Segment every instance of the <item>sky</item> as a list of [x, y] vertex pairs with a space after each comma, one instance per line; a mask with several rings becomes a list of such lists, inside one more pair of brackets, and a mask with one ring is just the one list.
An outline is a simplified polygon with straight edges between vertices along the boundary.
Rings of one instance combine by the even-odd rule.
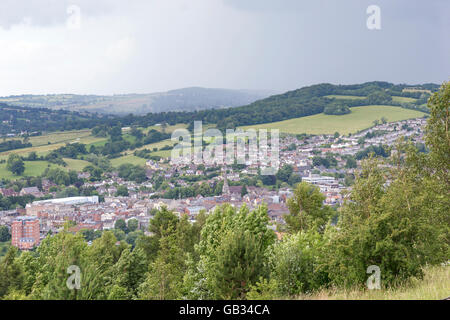
[[[0, 96], [27, 94], [53, 94], [57, 93], [100, 94], [148, 93], [195, 86], [215, 88], [272, 90], [281, 92], [319, 83], [350, 84], [376, 80], [411, 84], [450, 81], [450, 1], [446, 0], [309, 0], [77, 0], [0, 0]], [[380, 8], [380, 29], [369, 29], [366, 23], [371, 14], [366, 11], [371, 4]]]

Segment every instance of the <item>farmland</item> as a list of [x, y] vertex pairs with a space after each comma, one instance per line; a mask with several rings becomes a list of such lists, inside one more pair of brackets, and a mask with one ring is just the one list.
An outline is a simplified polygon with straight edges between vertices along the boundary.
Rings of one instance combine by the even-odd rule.
[[[333, 98], [339, 100], [357, 100], [363, 99], [367, 98], [363, 96], [341, 95], [328, 95], [324, 97], [331, 98]], [[393, 102], [402, 103], [414, 103], [417, 99], [407, 97], [393, 96], [392, 95], [392, 100]]]
[[320, 114], [277, 122], [250, 126], [242, 127], [245, 129], [251, 128], [256, 129], [278, 129], [282, 132], [286, 133], [295, 134], [305, 133], [310, 134], [332, 134], [336, 132], [343, 134], [355, 133], [359, 131], [363, 130], [372, 126], [374, 120], [378, 120], [384, 117], [390, 122], [392, 122], [425, 116], [422, 112], [390, 106], [373, 105], [375, 106], [354, 107], [350, 109], [352, 113], [340, 116]]

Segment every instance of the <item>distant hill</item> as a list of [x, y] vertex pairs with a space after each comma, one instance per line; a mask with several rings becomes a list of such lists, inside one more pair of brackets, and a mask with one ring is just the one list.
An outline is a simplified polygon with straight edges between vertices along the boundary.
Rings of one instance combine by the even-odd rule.
[[[226, 128], [274, 122], [313, 115], [322, 113], [327, 106], [334, 105], [344, 105], [350, 108], [358, 106], [379, 105], [385, 105], [396, 106], [428, 113], [426, 102], [431, 93], [438, 90], [440, 86], [436, 84], [410, 85], [375, 81], [361, 84], [349, 85], [337, 85], [325, 83], [305, 87], [259, 100], [247, 105], [231, 109], [203, 111], [196, 117], [201, 117], [211, 123], [217, 123], [218, 128]], [[403, 89], [414, 88], [413, 92]]]
[[149, 95], [91, 96], [61, 95], [34, 96], [26, 95], [0, 99], [0, 134], [40, 131], [77, 130], [99, 126], [111, 127], [117, 125], [147, 127], [162, 123], [166, 123], [170, 125], [185, 124], [191, 129], [194, 121], [201, 120], [205, 124], [213, 125], [220, 129], [224, 129], [268, 123], [321, 114], [327, 108], [348, 108], [379, 105], [393, 106], [428, 113], [427, 100], [432, 92], [438, 90], [439, 86], [434, 84], [414, 85], [394, 84], [386, 82], [369, 82], [361, 84], [349, 85], [318, 84], [261, 99], [239, 106], [241, 101], [256, 99], [257, 92], [220, 89], [189, 88]]
[[52, 95], [28, 95], [1, 97], [0, 101], [13, 105], [37, 108], [61, 109], [71, 111], [85, 111], [121, 115], [133, 113], [134, 114], [142, 114], [175, 111], [192, 111], [210, 109], [233, 107], [249, 104], [257, 100], [265, 98], [275, 93], [270, 91], [221, 89], [193, 87], [158, 93], [142, 94], [131, 94], [108, 96], [64, 94]]
[[102, 115], [98, 115], [86, 112], [73, 112], [65, 110], [53, 110], [46, 108], [33, 108], [10, 105], [0, 102], [0, 136], [15, 136], [26, 132], [32, 135], [38, 135], [44, 132], [71, 130], [77, 130], [87, 128], [91, 128], [97, 124], [104, 123], [110, 119], [114, 119], [110, 116]]

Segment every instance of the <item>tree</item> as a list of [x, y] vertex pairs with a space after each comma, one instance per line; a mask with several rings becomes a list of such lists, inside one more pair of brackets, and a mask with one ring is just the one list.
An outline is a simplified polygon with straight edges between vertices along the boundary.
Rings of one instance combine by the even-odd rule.
[[29, 153], [28, 156], [28, 161], [36, 161], [38, 158], [37, 153], [34, 151], [33, 151]]
[[314, 186], [305, 182], [300, 182], [294, 191], [293, 197], [288, 200], [288, 206], [290, 214], [285, 216], [288, 229], [291, 233], [310, 230], [323, 231], [326, 225], [329, 221], [331, 217], [331, 211], [330, 207], [322, 205], [325, 198], [317, 187]]
[[129, 219], [127, 223], [127, 227], [129, 231], [129, 232], [133, 232], [137, 230], [139, 225], [139, 221], [137, 219], [133, 218], [134, 219]]
[[0, 242], [5, 242], [10, 240], [11, 238], [11, 236], [9, 230], [7, 226], [0, 226]]
[[[416, 178], [422, 178], [408, 167], [400, 167], [394, 166], [391, 170], [383, 169], [379, 161], [374, 158], [363, 161], [361, 173], [357, 175], [349, 200], [345, 202], [340, 213], [337, 228], [329, 228], [327, 236], [330, 240], [327, 246], [327, 266], [330, 279], [333, 284], [339, 286], [349, 286], [363, 285], [367, 279], [366, 268], [371, 265], [376, 265], [381, 269], [382, 283], [385, 287], [397, 284], [413, 276], [419, 278], [423, 275], [422, 268], [425, 264], [435, 264], [440, 263], [448, 259], [448, 246], [445, 242], [440, 225], [443, 223], [440, 212], [436, 212], [432, 201], [438, 198]], [[386, 175], [391, 179], [390, 184], [386, 187]], [[399, 156], [396, 161], [404, 161]]]
[[[123, 242], [117, 245], [117, 240], [112, 231], [104, 231], [101, 237], [93, 241], [92, 245], [88, 247], [83, 256], [83, 262], [80, 266], [82, 271], [82, 281], [79, 299], [90, 300], [102, 300], [107, 299], [110, 295], [114, 284], [120, 284], [118, 277], [118, 262], [122, 256], [129, 250], [129, 245]], [[126, 271], [131, 275], [135, 270]], [[122, 275], [125, 277], [128, 275]]]
[[7, 160], [7, 169], [16, 175], [22, 175], [25, 170], [24, 162], [23, 161], [21, 157], [16, 154], [10, 154]]
[[188, 262], [188, 268], [184, 283], [185, 293], [188, 297], [196, 299], [229, 298], [245, 297], [251, 285], [256, 283], [260, 276], [264, 276], [264, 270], [263, 266], [266, 258], [261, 254], [275, 241], [275, 233], [267, 227], [269, 220], [267, 213], [267, 207], [263, 206], [250, 212], [245, 205], [238, 211], [229, 205], [224, 205], [217, 208], [214, 212], [209, 214], [201, 231], [201, 240], [195, 248], [195, 254], [199, 257], [197, 261], [191, 258]]
[[133, 231], [128, 233], [125, 239], [126, 242], [134, 248], [136, 244], [136, 240], [140, 237], [144, 235], [143, 231], [139, 230], [140, 231]]
[[264, 265], [265, 261], [263, 244], [254, 234], [242, 228], [234, 230], [230, 230], [223, 236], [219, 245], [216, 250], [216, 258], [213, 264], [213, 271], [210, 275], [214, 292], [215, 298], [228, 300], [233, 299], [244, 299], [247, 293], [250, 289], [250, 285], [255, 283], [260, 277], [264, 275]]
[[246, 186], [245, 183], [242, 187], [241, 192], [241, 197], [243, 197], [248, 194], [248, 191]]
[[186, 266], [185, 263], [185, 252], [182, 251], [177, 240], [176, 234], [169, 228], [166, 233], [165, 231], [160, 239], [160, 249], [157, 258], [150, 266], [145, 280], [139, 288], [139, 298], [148, 300], [153, 299], [159, 300], [172, 299], [180, 299], [183, 286], [183, 278]]
[[346, 163], [345, 167], [350, 169], [351, 168], [357, 168], [357, 164], [356, 160], [352, 157], [348, 157], [346, 161]]
[[348, 106], [344, 105], [332, 104], [330, 105], [325, 107], [324, 109], [324, 113], [328, 115], [342, 115], [351, 113], [351, 111]]
[[120, 126], [115, 126], [110, 129], [109, 134], [112, 142], [113, 141], [118, 141], [122, 139], [122, 131]]
[[127, 186], [122, 185], [118, 186], [116, 193], [116, 196], [123, 196], [125, 197], [129, 195], [128, 188], [126, 187]]
[[131, 130], [130, 135], [134, 136], [137, 140], [138, 140], [142, 139], [144, 135], [143, 135], [142, 131], [138, 129], [135, 127], [134, 126]]
[[288, 182], [289, 179], [293, 172], [293, 167], [290, 165], [283, 165], [278, 171], [276, 174], [277, 179], [278, 179], [284, 182]]
[[170, 230], [174, 231], [178, 223], [179, 219], [175, 214], [167, 209], [167, 207], [163, 206], [150, 221], [149, 227], [149, 231], [151, 232], [159, 238], [161, 238], [163, 234], [167, 233]]
[[128, 233], [128, 230], [126, 222], [122, 219], [118, 219], [115, 223], [114, 228], [117, 229], [121, 230], [125, 233]]
[[34, 299], [53, 300], [51, 299], [64, 300], [71, 300], [80, 298], [79, 294], [86, 290], [72, 290], [68, 288], [66, 284], [68, 277], [67, 270], [69, 266], [74, 265], [80, 267], [83, 271], [83, 276], [81, 279], [81, 286], [89, 284], [91, 287], [91, 283], [85, 282], [84, 255], [88, 247], [82, 235], [79, 233], [75, 235], [66, 231], [63, 231], [53, 236], [46, 237], [41, 243], [37, 249], [38, 258], [34, 262], [34, 266], [27, 266], [33, 273], [26, 275], [31, 278], [28, 280], [32, 285], [30, 294], [30, 298]]
[[275, 284], [275, 295], [282, 296], [292, 296], [312, 291], [326, 285], [328, 280], [326, 272], [322, 271], [320, 267], [322, 263], [321, 255], [324, 249], [327, 239], [315, 231], [303, 232], [303, 231], [292, 235], [288, 235], [279, 242], [277, 242], [270, 248], [269, 253], [270, 278]]
[[5, 257], [0, 260], [0, 299], [4, 297], [7, 294], [17, 290], [20, 290], [22, 287], [24, 279], [24, 275], [16, 257], [17, 253], [17, 249], [13, 247], [10, 247]]
[[119, 259], [112, 268], [112, 280], [111, 289], [109, 292], [108, 299], [117, 300], [131, 300], [137, 298], [139, 286], [143, 283], [148, 269], [146, 258], [144, 252], [139, 249], [131, 250], [127, 248], [122, 253]]
[[427, 145], [430, 149], [429, 166], [432, 166], [436, 172], [435, 177], [444, 184], [447, 188], [448, 191], [450, 187], [450, 172], [449, 168], [450, 150], [450, 135], [449, 131], [450, 125], [450, 82], [448, 82], [443, 84], [441, 90], [433, 95], [429, 100], [430, 116], [426, 129], [426, 141]]

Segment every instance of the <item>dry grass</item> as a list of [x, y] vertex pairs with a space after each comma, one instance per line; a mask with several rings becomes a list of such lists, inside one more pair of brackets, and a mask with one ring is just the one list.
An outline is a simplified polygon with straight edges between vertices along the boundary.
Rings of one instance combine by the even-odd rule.
[[376, 290], [369, 290], [355, 289], [351, 290], [333, 289], [327, 289], [311, 295], [304, 295], [297, 297], [297, 299], [304, 300], [392, 300], [441, 300], [450, 296], [450, 266], [438, 266], [428, 267], [424, 269], [425, 275], [423, 279], [412, 279], [408, 284], [395, 288]]

